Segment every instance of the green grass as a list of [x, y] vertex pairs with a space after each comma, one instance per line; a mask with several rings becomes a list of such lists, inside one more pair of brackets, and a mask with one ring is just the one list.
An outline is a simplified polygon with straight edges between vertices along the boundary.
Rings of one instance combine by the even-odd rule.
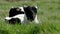
[[[24, 1], [13, 2], [9, 2], [2, 0], [0, 2], [0, 34], [60, 34], [60, 0], [39, 0], [36, 2], [32, 1], [28, 1], [24, 2]], [[38, 24], [38, 25], [33, 23], [33, 22], [29, 24], [25, 25], [21, 25], [17, 24], [13, 25], [14, 24], [6, 24], [8, 23], [4, 22], [4, 18], [7, 16], [8, 16], [9, 9], [13, 6], [15, 7], [19, 6], [23, 6], [24, 5], [31, 5], [29, 6], [37, 5], [38, 7], [38, 15], [37, 13], [39, 21], [40, 21], [42, 22]]]

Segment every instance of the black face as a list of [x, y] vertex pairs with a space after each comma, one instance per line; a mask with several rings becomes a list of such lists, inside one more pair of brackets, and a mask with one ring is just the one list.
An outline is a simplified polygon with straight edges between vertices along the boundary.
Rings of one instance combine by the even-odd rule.
[[9, 24], [14, 24], [18, 23], [21, 24], [20, 21], [21, 20], [17, 18], [13, 18], [9, 20]]
[[9, 17], [12, 17], [19, 14], [24, 14], [23, 10], [22, 12], [21, 9], [17, 8], [11, 8], [9, 12]]
[[35, 16], [36, 16], [37, 10], [35, 7], [33, 7], [27, 6], [29, 7], [24, 7], [24, 10], [28, 20], [32, 20], [30, 21], [34, 20]]

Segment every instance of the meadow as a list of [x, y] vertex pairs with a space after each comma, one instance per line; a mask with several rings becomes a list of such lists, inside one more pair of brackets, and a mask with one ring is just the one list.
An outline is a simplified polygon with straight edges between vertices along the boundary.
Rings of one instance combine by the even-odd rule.
[[[19, 1], [15, 2], [17, 1], [13, 2], [9, 2], [4, 0], [0, 0], [0, 34], [60, 34], [60, 0], [44, 0], [30, 1]], [[41, 23], [37, 24], [36, 24], [32, 22], [26, 25], [14, 24], [9, 24], [4, 21], [4, 18], [9, 15], [10, 14], [8, 14], [10, 9], [13, 5], [15, 7], [19, 6], [17, 7], [22, 6], [24, 5], [28, 5], [32, 6], [37, 5], [38, 7], [38, 11], [37, 9], [38, 14], [37, 12], [38, 18]]]

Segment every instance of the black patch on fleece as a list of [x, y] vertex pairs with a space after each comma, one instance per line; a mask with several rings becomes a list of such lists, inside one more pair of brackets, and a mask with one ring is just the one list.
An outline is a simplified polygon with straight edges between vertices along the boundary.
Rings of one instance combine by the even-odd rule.
[[[11, 8], [9, 12], [9, 17], [12, 17], [19, 14], [24, 14], [23, 10], [22, 12], [21, 9], [17, 8]], [[16, 10], [19, 9], [19, 11]]]
[[25, 9], [24, 10], [28, 20], [32, 21], [32, 19], [33, 21], [37, 13], [37, 8], [28, 6], [23, 8]]

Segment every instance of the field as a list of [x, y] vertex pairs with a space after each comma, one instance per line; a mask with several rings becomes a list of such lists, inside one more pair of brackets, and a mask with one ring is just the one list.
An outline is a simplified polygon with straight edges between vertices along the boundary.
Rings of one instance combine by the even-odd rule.
[[[44, 0], [30, 1], [23, 1], [13, 2], [9, 2], [4, 0], [0, 0], [0, 34], [60, 34], [60, 0]], [[17, 7], [22, 6], [24, 5], [28, 5], [32, 6], [37, 5], [38, 7], [38, 14], [37, 12], [38, 18], [41, 23], [37, 24], [35, 24], [32, 22], [26, 25], [14, 24], [9, 24], [4, 21], [4, 19], [7, 15], [8, 16], [9, 9], [13, 6], [15, 7], [19, 6]]]

